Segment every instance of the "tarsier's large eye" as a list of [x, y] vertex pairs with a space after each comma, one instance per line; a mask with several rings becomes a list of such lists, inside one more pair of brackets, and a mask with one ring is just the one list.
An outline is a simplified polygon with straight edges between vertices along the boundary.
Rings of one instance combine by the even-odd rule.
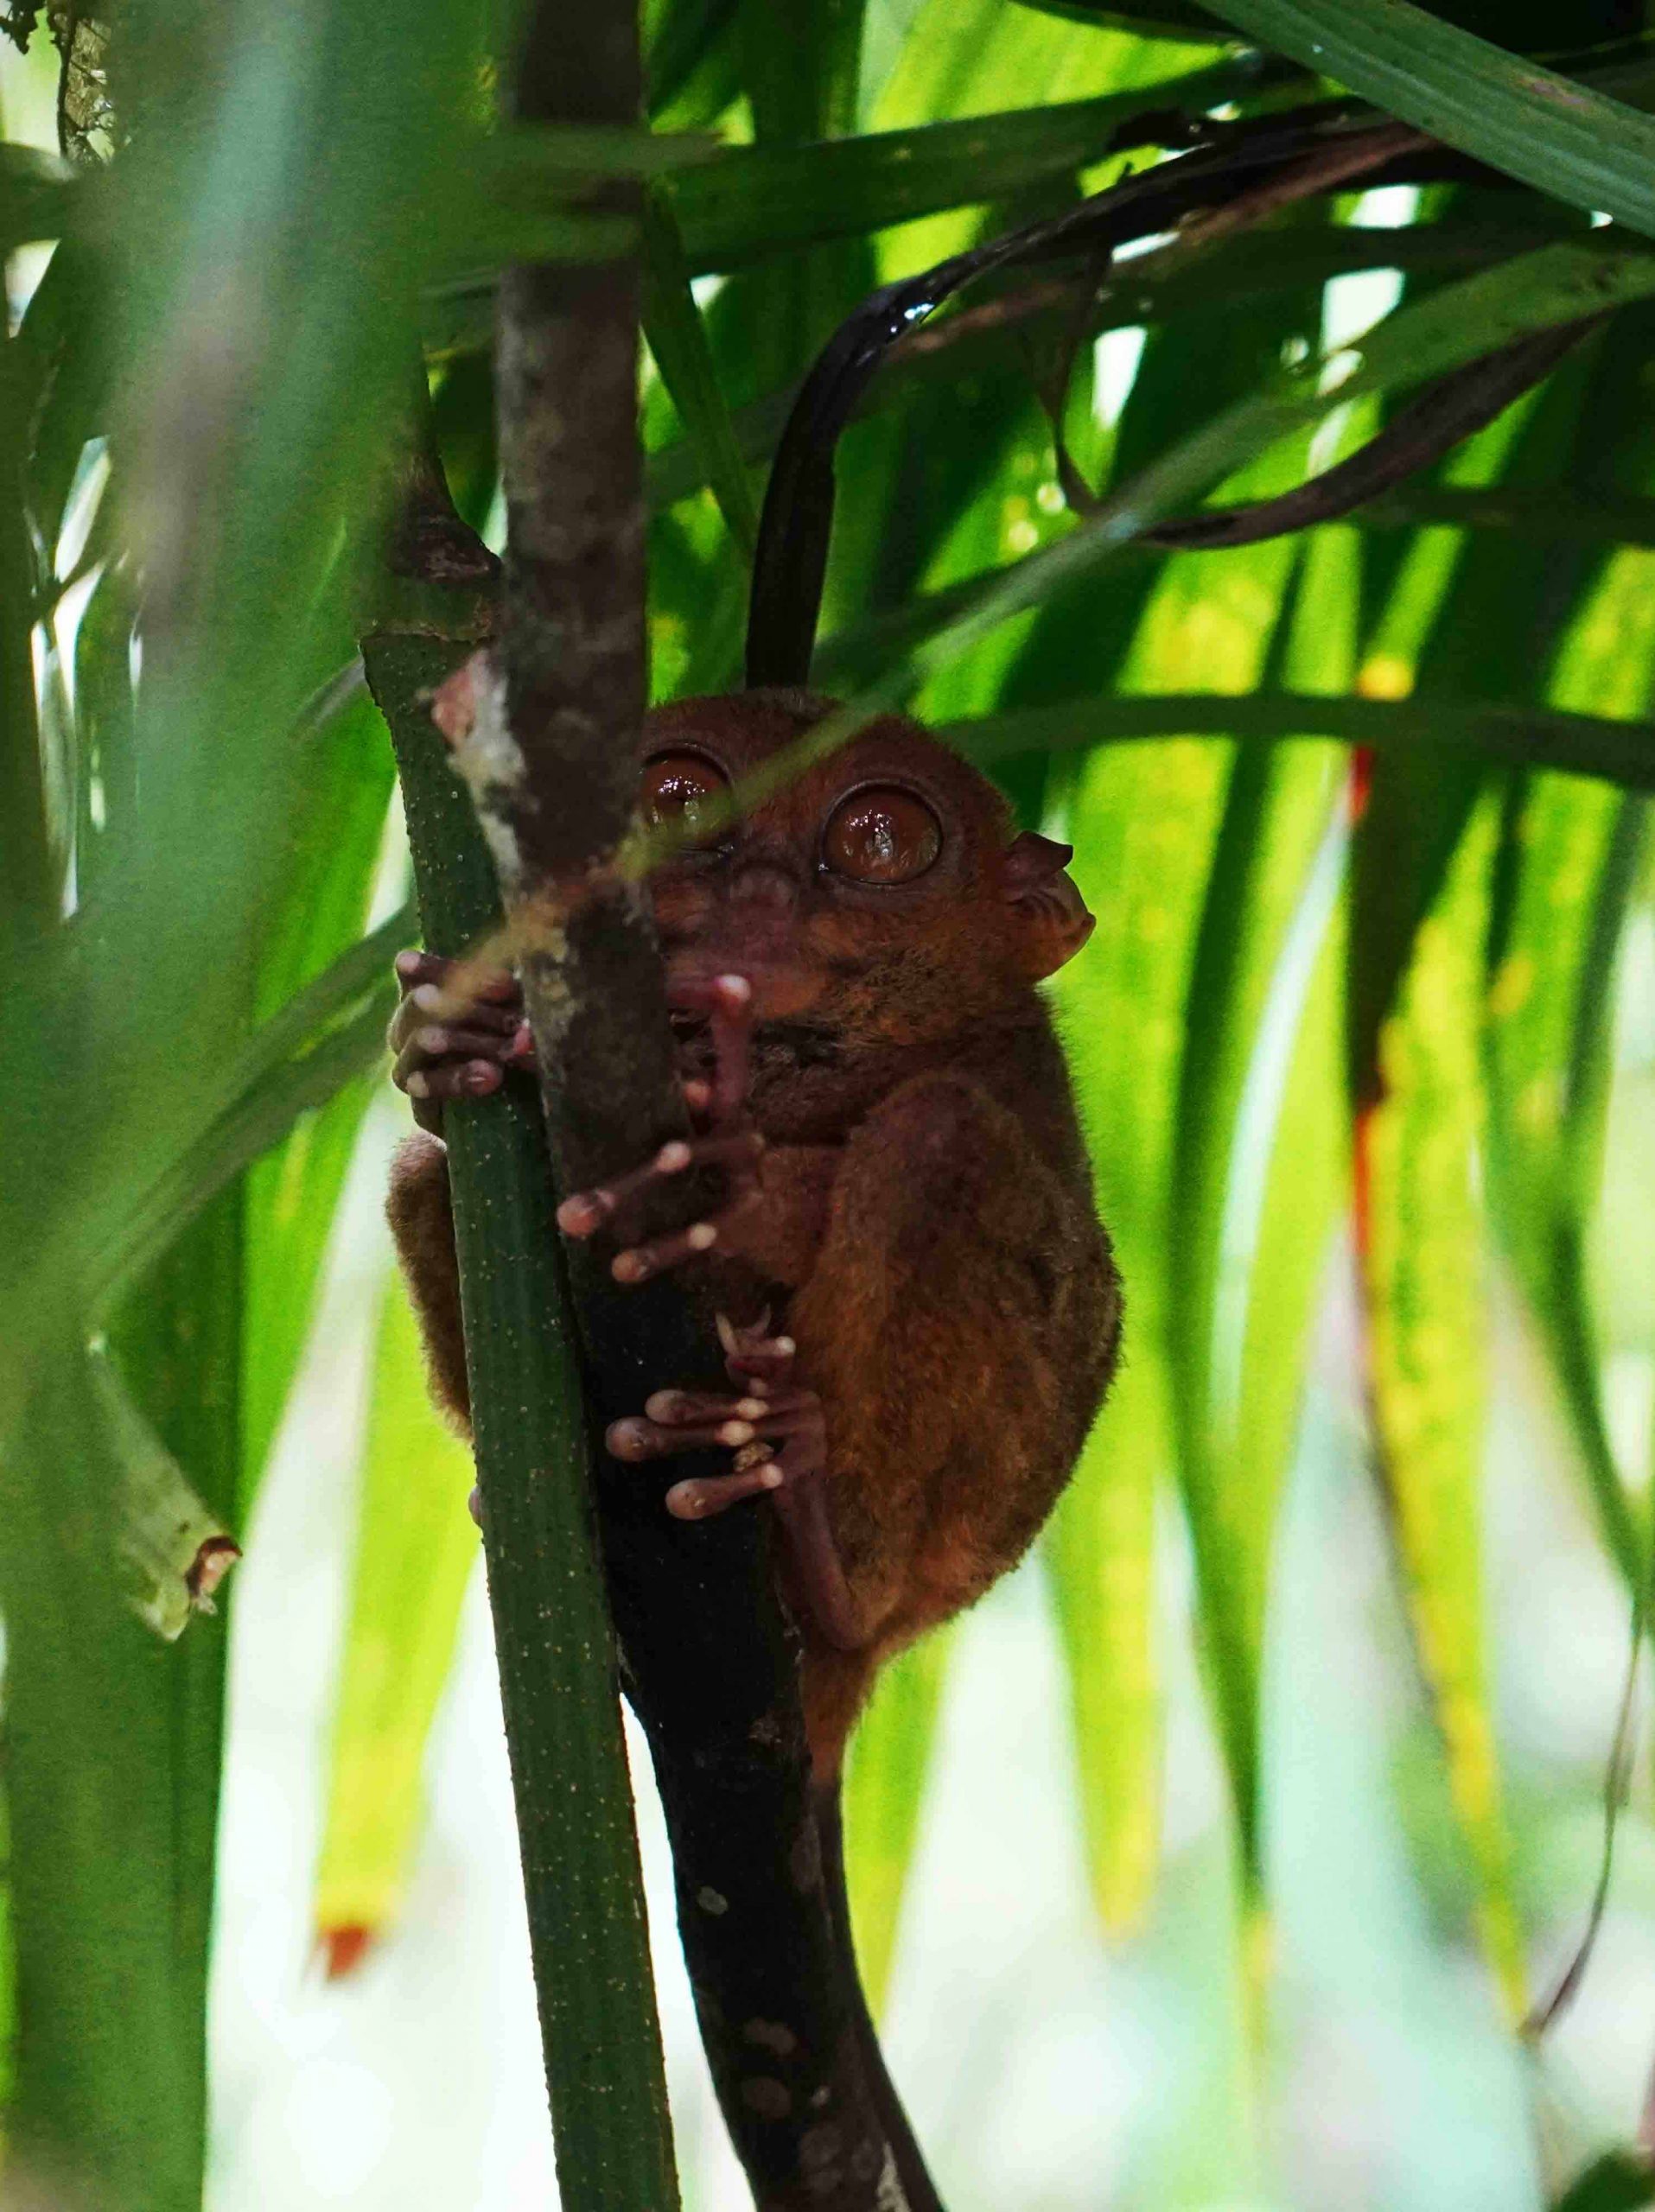
[[694, 830], [697, 813], [709, 800], [728, 791], [728, 780], [721, 770], [705, 756], [689, 753], [674, 753], [659, 755], [645, 765], [640, 803], [646, 820], [652, 827], [678, 823]]
[[893, 787], [868, 787], [851, 793], [836, 806], [827, 822], [823, 847], [824, 861], [837, 873], [863, 883], [881, 886], [903, 884], [921, 875], [934, 864], [941, 850], [942, 833], [939, 820], [928, 804], [910, 791]]

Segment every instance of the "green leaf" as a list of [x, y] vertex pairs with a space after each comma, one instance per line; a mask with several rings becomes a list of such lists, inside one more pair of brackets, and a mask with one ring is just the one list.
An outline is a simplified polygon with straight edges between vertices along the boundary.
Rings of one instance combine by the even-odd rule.
[[1435, 17], [1405, 0], [1212, 0], [1212, 11], [1224, 22], [1372, 100], [1377, 105], [1485, 162], [1587, 212], [1602, 211], [1645, 234], [1655, 232], [1655, 119]]
[[[1615, 959], [1645, 830], [1643, 806], [1561, 779], [1544, 778], [1524, 791], [1509, 817], [1506, 886], [1488, 985], [1491, 1196], [1500, 1230], [1550, 1351], [1607, 1541], [1634, 1585], [1643, 1572], [1644, 1543], [1608, 1435], [1599, 1382], [1599, 1350], [1587, 1265], [1588, 1230], [1601, 1168]], [[1563, 652], [1554, 690], [1601, 697], [1614, 686], [1643, 690], [1649, 679], [1649, 626], [1644, 616], [1643, 556], [1611, 565]]]
[[[1003, 199], [1047, 179], [1064, 176], [1104, 158], [1122, 124], [1144, 111], [1149, 94], [1137, 88], [1096, 98], [811, 144], [761, 146], [730, 150], [716, 161], [676, 175], [662, 187], [682, 225], [687, 260], [697, 273], [734, 269], [752, 259], [826, 239], [854, 237], [950, 208]], [[1155, 86], [1154, 100], [1200, 111], [1244, 92], [1257, 75], [1256, 65], [1243, 57]]]
[[[1173, 1212], [1174, 1135], [1184, 1060], [1185, 1028], [1213, 855], [1232, 784], [1231, 749], [1175, 738], [1151, 748], [1094, 748], [1073, 771], [1067, 804], [1053, 821], [1076, 844], [1075, 875], [1098, 918], [1092, 943], [1058, 978], [1054, 992], [1093, 1156], [1098, 1202], [1126, 1285], [1124, 1351], [1116, 1383], [1045, 1542], [1076, 1725], [1076, 1754], [1093, 1890], [1107, 1927], [1130, 1927], [1148, 1904], [1158, 1841], [1159, 1710], [1154, 1652], [1153, 1543], [1157, 1489], [1179, 1465], [1180, 1430], [1174, 1406], [1173, 1248], [1181, 1229]], [[1194, 666], [1231, 688], [1259, 678], [1295, 553], [1278, 545], [1237, 559], [1205, 553], [1164, 557], [1155, 571], [1136, 573], [1102, 612], [1060, 602], [1032, 627], [1009, 694], [1019, 698], [1088, 679], [1109, 705]], [[1165, 336], [1147, 353], [1120, 422], [1117, 471], [1129, 471], [1187, 406], [1209, 406], [1249, 380], [1260, 358], [1275, 358], [1285, 334], [1279, 310]], [[1251, 488], [1274, 487], [1303, 460], [1299, 448], [1260, 464]]]
[[849, 1889], [858, 1967], [870, 2008], [877, 2018], [883, 2006], [914, 1849], [952, 1641], [946, 1629], [913, 1645], [884, 1668], [852, 1740], [843, 1789]]
[[[319, 1037], [306, 1031], [298, 1039], [309, 1047], [286, 1060], [273, 1058], [273, 1044], [298, 1026], [280, 1016], [258, 1033], [234, 1067], [243, 1082], [219, 1116], [138, 1195], [129, 1217], [100, 1249], [92, 1280], [96, 1295], [105, 1299], [124, 1285], [205, 1203], [281, 1139], [302, 1113], [326, 1106], [353, 1080], [383, 1060], [385, 1031], [393, 1001], [391, 987], [382, 973], [377, 994], [365, 997], [361, 972], [366, 951], [382, 971], [391, 946], [406, 942], [410, 933], [407, 909], [401, 911], [293, 1003], [310, 1009], [328, 1000], [327, 1014], [344, 1013], [343, 1020], [318, 1021]], [[271, 1194], [277, 1214], [283, 1211], [279, 1188]]]
[[[1257, 1722], [1266, 1599], [1277, 1504], [1286, 1475], [1312, 1298], [1322, 1270], [1335, 1185], [1328, 1173], [1311, 1174], [1313, 1154], [1296, 1163], [1306, 1179], [1289, 1211], [1295, 1233], [1273, 1239], [1269, 1278], [1256, 1277], [1269, 1177], [1257, 1170], [1274, 1157], [1276, 1114], [1297, 1060], [1296, 1042], [1334, 909], [1340, 859], [1327, 845], [1340, 763], [1324, 746], [1291, 746], [1270, 754], [1237, 758], [1213, 855], [1187, 993], [1170, 1183], [1167, 1332], [1181, 1469], [1197, 1565], [1200, 1633], [1238, 1827], [1241, 1870], [1248, 1910], [1257, 1911], [1264, 1895]], [[1337, 538], [1319, 540], [1317, 574], [1300, 612], [1299, 636], [1321, 659], [1349, 662], [1356, 607], [1353, 546]], [[1262, 1299], [1275, 1298], [1270, 1350], [1278, 1363], [1271, 1421], [1243, 1419], [1249, 1328]], [[1282, 595], [1287, 579], [1277, 549], [1276, 578], [1259, 568], [1255, 589]], [[1271, 622], [1261, 606], [1254, 631], [1255, 665], [1270, 643]], [[1325, 1052], [1310, 1058], [1319, 1075], [1328, 1072]], [[1243, 674], [1234, 661], [1216, 672]]]
[[430, 1730], [452, 1662], [463, 1596], [479, 1554], [477, 1532], [464, 1503], [474, 1474], [468, 1448], [440, 1421], [430, 1403], [418, 1331], [399, 1274], [387, 1280], [380, 1313], [365, 1438], [349, 1611], [336, 1688], [322, 1840], [315, 1885], [314, 1922], [332, 1973], [347, 1971], [366, 1944], [394, 1923], [404, 1893], [422, 1810], [422, 1777]]
[[1521, 2018], [1526, 2002], [1524, 1942], [1512, 1886], [1511, 1847], [1503, 1811], [1486, 1661], [1480, 1510], [1486, 1364], [1486, 1259], [1476, 1167], [1486, 1103], [1478, 1036], [1496, 812], [1485, 802], [1459, 845], [1440, 897], [1420, 929], [1399, 999], [1379, 1032], [1378, 1099], [1359, 1122], [1359, 1238], [1367, 1308], [1368, 1377], [1378, 1456], [1388, 1494], [1417, 1649], [1446, 1755], [1451, 1795], [1474, 1868], [1481, 1938], [1513, 2019]]
[[684, 424], [703, 457], [707, 480], [727, 525], [745, 558], [750, 563], [757, 537], [758, 512], [702, 319], [691, 293], [683, 242], [669, 202], [658, 192], [646, 200], [643, 230], [646, 273], [644, 323], [650, 350]]
[[93, 1402], [79, 1342], [59, 1340], [59, 1363], [36, 1366], [32, 1402], [21, 1416], [12, 1412], [0, 1469], [0, 1585], [7, 1629], [6, 1785], [10, 1845], [6, 1871], [21, 1993], [14, 2094], [7, 2120], [7, 2190], [35, 2184], [58, 2197], [66, 2161], [91, 2177], [111, 2212], [186, 2212], [201, 2202], [201, 2017], [179, 2018], [194, 1961], [180, 1961], [181, 1885], [195, 1874], [177, 1855], [174, 1686], [196, 1638], [162, 1647], [122, 1603], [113, 1534], [119, 1469]]
[[1156, 1656], [1155, 1521], [1157, 1489], [1171, 1449], [1164, 1363], [1153, 1351], [1130, 1353], [1041, 1545], [1065, 1666], [1081, 1822], [1092, 1897], [1105, 1931], [1118, 1937], [1135, 1931], [1148, 1911], [1159, 1866], [1162, 1708]]
[[1553, 2202], [1552, 2212], [1633, 2212], [1655, 2202], [1655, 2170], [1644, 2152], [1614, 2149], [1593, 2161]]
[[[358, 996], [368, 1003], [354, 1033], [365, 1044], [391, 996], [389, 956], [412, 935], [405, 915], [375, 932], [371, 950], [361, 938], [381, 855], [393, 767], [379, 717], [364, 693], [308, 741], [315, 756], [302, 808], [289, 826], [289, 866], [258, 959], [256, 1012], [296, 1020], [309, 993], [338, 995], [341, 982], [360, 976]], [[360, 1119], [374, 1088], [371, 1076], [346, 1081], [334, 1094], [313, 1100], [311, 1109], [253, 1168], [247, 1186], [245, 1396], [242, 1512], [249, 1510], [308, 1332], [321, 1262]], [[312, 996], [319, 1028], [328, 1015]], [[365, 1064], [369, 1071], [382, 1057], [382, 1046]]]
[[[244, 1247], [241, 1192], [223, 1191], [158, 1257], [111, 1316], [109, 1333], [137, 1424], [187, 1477], [209, 1510], [181, 1503], [180, 1517], [201, 1541], [232, 1535], [244, 1414], [240, 1376]], [[219, 1795], [225, 1715], [227, 1622], [221, 1618], [197, 1622], [147, 1685], [164, 1715], [166, 1756], [147, 1774], [144, 1785], [169, 1817], [173, 1917], [171, 1961], [175, 2054], [188, 2094], [188, 2157], [195, 2164], [205, 2158], [207, 2122], [207, 1994], [215, 1886]], [[133, 1548], [135, 1462], [142, 1463], [131, 1421], [118, 1457], [119, 1549], [130, 1564]], [[163, 1465], [151, 1465], [143, 1484], [151, 1517], [176, 1481]], [[216, 1560], [220, 1573], [230, 1554], [220, 1550]], [[197, 1555], [209, 1574], [215, 1560]], [[113, 1430], [105, 1403], [104, 1429]]]
[[1031, 750], [1146, 741], [1199, 731], [1266, 747], [1302, 735], [1332, 736], [1380, 753], [1412, 753], [1428, 761], [1435, 751], [1599, 779], [1638, 791], [1655, 789], [1655, 723], [1488, 702], [1320, 695], [1270, 688], [1247, 694], [1176, 693], [1080, 699], [950, 724], [940, 734], [968, 757], [983, 765]]
[[1021, 4], [1049, 15], [1101, 28], [1128, 29], [1146, 35], [1210, 41], [1216, 33], [1211, 15], [1194, 0], [1151, 0], [1143, 7], [1125, 3], [1127, 0], [1019, 0]]

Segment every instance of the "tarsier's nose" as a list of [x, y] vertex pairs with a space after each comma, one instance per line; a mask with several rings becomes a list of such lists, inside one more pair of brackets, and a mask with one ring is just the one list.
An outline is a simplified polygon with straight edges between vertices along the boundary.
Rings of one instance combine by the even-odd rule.
[[784, 860], [764, 853], [756, 853], [736, 862], [728, 878], [728, 898], [749, 912], [788, 912], [798, 906], [801, 888], [796, 871]]

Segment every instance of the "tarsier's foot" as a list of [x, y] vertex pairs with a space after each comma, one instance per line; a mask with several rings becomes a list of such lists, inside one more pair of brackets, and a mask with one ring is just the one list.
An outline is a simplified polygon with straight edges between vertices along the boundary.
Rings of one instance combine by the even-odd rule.
[[751, 987], [743, 976], [728, 974], [703, 984], [679, 984], [670, 995], [673, 1013], [705, 1015], [710, 1027], [715, 1058], [712, 1077], [686, 1081], [684, 1092], [697, 1127], [690, 1139], [669, 1141], [642, 1166], [599, 1187], [568, 1197], [558, 1208], [557, 1223], [568, 1236], [584, 1240], [613, 1224], [622, 1212], [659, 1183], [698, 1167], [721, 1166], [729, 1179], [724, 1202], [715, 1212], [665, 1237], [622, 1248], [610, 1263], [616, 1281], [638, 1284], [717, 1246], [723, 1230], [759, 1196], [758, 1162], [765, 1147], [763, 1137], [748, 1118], [747, 1107], [751, 1022]]
[[665, 1502], [670, 1513], [686, 1520], [705, 1519], [755, 1495], [773, 1494], [801, 1599], [826, 1639], [848, 1650], [861, 1644], [855, 1609], [827, 1516], [822, 1483], [826, 1464], [825, 1422], [820, 1399], [793, 1382], [795, 1347], [791, 1338], [767, 1334], [768, 1322], [740, 1329], [721, 1314], [718, 1323], [729, 1372], [741, 1395], [664, 1389], [647, 1399], [644, 1414], [612, 1423], [605, 1439], [614, 1455], [633, 1464], [716, 1445], [729, 1446], [734, 1454], [730, 1474], [679, 1481], [668, 1491]]

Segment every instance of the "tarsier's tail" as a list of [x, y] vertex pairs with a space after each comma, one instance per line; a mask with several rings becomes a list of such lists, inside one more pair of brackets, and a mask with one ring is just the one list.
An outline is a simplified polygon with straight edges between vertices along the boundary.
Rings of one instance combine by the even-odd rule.
[[814, 1800], [827, 1902], [851, 2004], [854, 2027], [868, 2091], [885, 2130], [901, 2196], [888, 2190], [879, 2199], [882, 2212], [888, 2201], [892, 2212], [943, 2212], [942, 2202], [886, 2064], [856, 1966], [844, 1866], [841, 1791], [837, 1779], [817, 1786]]

